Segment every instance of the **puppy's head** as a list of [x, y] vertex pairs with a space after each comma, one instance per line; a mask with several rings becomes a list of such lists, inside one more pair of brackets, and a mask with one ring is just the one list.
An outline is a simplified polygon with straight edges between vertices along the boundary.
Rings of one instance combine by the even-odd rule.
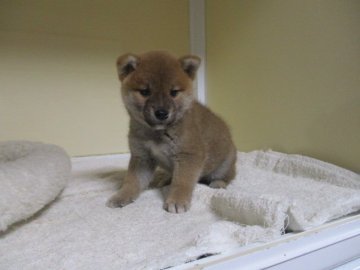
[[178, 59], [167, 53], [163, 52], [151, 52], [140, 55], [126, 54], [118, 58], [117, 63], [118, 76], [122, 84], [121, 92], [124, 103], [131, 117], [138, 121], [147, 125], [155, 129], [163, 129], [180, 119], [191, 105], [193, 98], [192, 82], [195, 77], [196, 73], [201, 61], [199, 57], [195, 56], [185, 56]]

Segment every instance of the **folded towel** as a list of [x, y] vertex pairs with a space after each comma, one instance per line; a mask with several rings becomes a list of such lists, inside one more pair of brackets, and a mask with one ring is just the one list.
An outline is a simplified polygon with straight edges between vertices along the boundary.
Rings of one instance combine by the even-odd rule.
[[6, 141], [0, 143], [0, 232], [5, 230], [13, 223], [28, 218], [41, 209], [56, 197], [66, 185], [67, 181], [70, 177], [71, 166], [70, 159], [63, 149], [58, 146], [36, 142], [20, 141]]
[[[328, 163], [311, 158], [298, 155], [288, 155], [272, 151], [257, 151], [249, 153], [243, 153], [238, 156], [236, 180], [229, 185], [226, 192], [222, 191], [214, 196], [220, 205], [215, 207], [220, 209], [228, 206], [227, 213], [231, 212], [230, 207], [234, 212], [230, 215], [240, 217], [238, 222], [258, 220], [254, 224], [262, 222], [267, 226], [278, 226], [286, 221], [282, 218], [287, 217], [287, 229], [295, 231], [305, 230], [353, 212], [359, 209], [360, 201], [360, 175]], [[272, 224], [268, 216], [275, 217]]]

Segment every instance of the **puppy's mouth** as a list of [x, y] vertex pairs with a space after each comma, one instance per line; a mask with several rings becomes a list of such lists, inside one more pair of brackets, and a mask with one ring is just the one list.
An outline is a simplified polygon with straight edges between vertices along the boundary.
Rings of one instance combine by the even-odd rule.
[[174, 121], [161, 121], [163, 122], [155, 121], [148, 121], [145, 119], [146, 122], [152, 129], [157, 130], [164, 130], [168, 128], [173, 122]]
[[167, 126], [165, 125], [157, 124], [159, 125], [155, 125], [151, 127], [155, 130], [165, 130]]

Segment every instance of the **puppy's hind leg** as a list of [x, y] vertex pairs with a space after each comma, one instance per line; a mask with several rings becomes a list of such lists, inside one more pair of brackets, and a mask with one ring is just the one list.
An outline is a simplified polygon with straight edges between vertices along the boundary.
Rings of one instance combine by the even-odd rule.
[[157, 171], [156, 169], [155, 171], [153, 180], [150, 182], [149, 187], [150, 189], [157, 188], [161, 188], [170, 184], [171, 182], [171, 177], [172, 179], [171, 173], [163, 169], [158, 167]]
[[229, 183], [233, 180], [236, 174], [236, 168], [235, 164], [236, 160], [236, 155], [229, 155], [228, 159], [227, 159], [220, 165], [218, 169], [213, 172], [210, 177], [211, 180], [209, 184], [210, 187], [218, 189], [219, 188], [226, 188]]
[[226, 181], [222, 180], [213, 180], [209, 185], [209, 187], [216, 189], [221, 189], [219, 188], [225, 189], [228, 184]]

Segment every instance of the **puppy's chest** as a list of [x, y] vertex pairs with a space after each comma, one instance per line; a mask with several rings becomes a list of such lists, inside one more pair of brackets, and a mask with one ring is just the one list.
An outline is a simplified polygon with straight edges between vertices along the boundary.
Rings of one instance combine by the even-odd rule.
[[164, 167], [167, 169], [171, 169], [173, 166], [173, 159], [175, 152], [176, 147], [173, 143], [166, 140], [158, 141], [148, 140], [145, 144], [145, 146], [149, 151], [152, 157], [158, 162], [160, 166]]

